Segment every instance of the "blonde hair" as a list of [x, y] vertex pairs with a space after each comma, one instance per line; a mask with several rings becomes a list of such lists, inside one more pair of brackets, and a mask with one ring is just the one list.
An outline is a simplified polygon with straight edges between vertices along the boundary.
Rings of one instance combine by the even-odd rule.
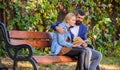
[[68, 13], [65, 17], [63, 21], [67, 23], [67, 20], [68, 22], [71, 18], [72, 17], [76, 15], [73, 13]]

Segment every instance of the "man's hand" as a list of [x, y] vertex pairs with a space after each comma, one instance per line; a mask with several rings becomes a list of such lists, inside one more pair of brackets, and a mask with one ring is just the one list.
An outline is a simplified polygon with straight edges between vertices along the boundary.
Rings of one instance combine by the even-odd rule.
[[65, 30], [64, 27], [56, 26], [55, 28], [59, 33], [64, 34], [67, 32]]
[[84, 42], [82, 45], [82, 47], [86, 48], [87, 46], [88, 45]]

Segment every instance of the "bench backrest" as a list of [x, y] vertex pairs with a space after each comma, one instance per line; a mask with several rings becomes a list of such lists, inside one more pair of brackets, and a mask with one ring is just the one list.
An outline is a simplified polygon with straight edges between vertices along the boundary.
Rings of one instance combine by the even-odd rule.
[[40, 48], [50, 47], [51, 45], [52, 36], [51, 35], [49, 32], [37, 32], [23, 31], [17, 31], [11, 30], [13, 31], [9, 31], [9, 35], [11, 43], [15, 45], [22, 44], [29, 44], [33, 46], [33, 47]]

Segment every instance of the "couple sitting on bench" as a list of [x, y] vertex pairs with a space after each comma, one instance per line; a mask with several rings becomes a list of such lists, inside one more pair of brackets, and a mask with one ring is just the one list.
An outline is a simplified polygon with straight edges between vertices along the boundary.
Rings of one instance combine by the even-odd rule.
[[64, 22], [59, 22], [55, 24], [52, 25], [52, 28], [56, 30], [55, 31], [53, 35], [53, 41], [51, 47], [51, 55], [62, 55], [69, 56], [73, 58], [77, 59], [77, 63], [76, 70], [100, 70], [99, 65], [100, 62], [102, 58], [102, 54], [99, 52], [93, 49], [86, 47], [88, 46], [87, 41], [87, 35], [86, 37], [87, 30], [87, 26], [82, 23], [83, 20], [85, 16], [85, 12], [83, 10], [79, 9], [75, 14], [73, 13], [68, 13], [65, 17], [63, 21]]

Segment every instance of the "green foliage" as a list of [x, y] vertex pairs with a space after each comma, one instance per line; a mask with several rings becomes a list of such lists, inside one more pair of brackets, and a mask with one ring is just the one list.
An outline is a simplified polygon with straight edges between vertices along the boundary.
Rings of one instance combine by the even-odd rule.
[[120, 5], [119, 7], [120, 3], [119, 0], [10, 0], [8, 1], [4, 0], [0, 0], [0, 10], [5, 11], [5, 16], [2, 17], [6, 18], [6, 22], [8, 22], [8, 24], [7, 26], [9, 30], [14, 29], [20, 30], [35, 31], [51, 31], [50, 27], [52, 23], [56, 22], [57, 21], [57, 17], [60, 10], [59, 7], [60, 4], [62, 4], [64, 9], [68, 12], [72, 12], [76, 10], [75, 9], [81, 8], [87, 12], [87, 16], [84, 21], [88, 27], [88, 34], [89, 42], [93, 44], [97, 50], [98, 50], [104, 54], [102, 55], [113, 56], [120, 56], [120, 45], [119, 47], [120, 39], [120, 17]]
[[6, 56], [7, 55], [5, 47], [5, 43], [2, 35], [1, 28], [0, 30], [0, 56]]
[[[16, 26], [18, 30], [24, 30], [39, 31], [43, 31], [50, 30], [50, 25], [54, 22], [56, 22], [57, 15], [57, 11], [58, 12], [56, 8], [57, 8], [57, 5], [54, 3], [53, 5], [50, 1], [46, 0], [42, 1], [41, 0], [35, 1], [36, 0], [24, 1], [17, 1], [19, 0], [14, 1], [6, 2], [3, 0], [4, 4], [3, 3], [0, 7], [0, 9], [6, 10], [5, 11], [8, 16], [7, 17], [8, 22], [9, 20], [8, 29], [10, 29], [10, 30], [14, 28], [14, 26]], [[2, 1], [0, 2], [1, 4], [2, 2]]]
[[5, 48], [5, 43], [2, 41], [0, 45], [0, 56], [6, 56], [7, 54]]
[[34, 49], [34, 55], [46, 55], [50, 53], [50, 48], [39, 49], [35, 48]]

